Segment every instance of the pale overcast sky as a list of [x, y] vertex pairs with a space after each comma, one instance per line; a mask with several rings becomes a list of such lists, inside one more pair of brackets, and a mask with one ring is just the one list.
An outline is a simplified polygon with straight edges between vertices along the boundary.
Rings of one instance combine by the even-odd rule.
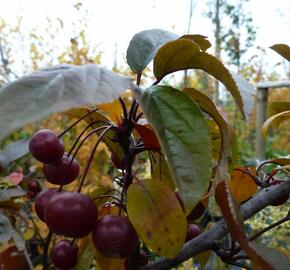
[[[88, 10], [88, 31], [92, 44], [97, 44], [104, 53], [102, 58], [106, 66], [112, 67], [115, 44], [118, 43], [119, 64], [126, 65], [123, 59], [130, 39], [135, 33], [146, 29], [157, 28], [161, 28], [175, 32], [181, 35], [187, 31], [189, 14], [190, 0], [85, 0], [81, 1], [65, 0], [0, 0], [0, 17], [9, 22], [15, 21], [16, 16], [23, 16], [23, 28], [41, 28], [48, 16], [56, 21], [56, 18], [60, 18], [64, 24], [64, 31], [67, 35], [61, 37], [55, 42], [67, 45], [75, 27], [73, 23], [77, 21], [77, 12], [73, 5], [79, 2], [83, 2], [83, 6], [81, 10]], [[255, 26], [257, 26], [257, 38], [255, 45], [267, 49], [267, 56], [271, 66], [278, 62], [282, 59], [266, 48], [276, 43], [283, 43], [290, 44], [290, 0], [251, 0], [246, 8], [252, 14]], [[191, 24], [191, 33], [207, 35], [212, 42], [212, 27], [208, 18], [203, 15], [208, 9], [207, 4], [208, 0], [195, 0], [194, 5], [193, 14]]]

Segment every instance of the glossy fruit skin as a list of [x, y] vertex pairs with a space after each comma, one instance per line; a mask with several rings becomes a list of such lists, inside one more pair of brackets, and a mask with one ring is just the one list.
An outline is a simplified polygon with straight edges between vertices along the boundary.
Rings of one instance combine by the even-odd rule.
[[63, 156], [64, 152], [64, 148], [63, 143], [59, 140], [54, 132], [48, 129], [42, 129], [35, 133], [31, 138], [29, 144], [29, 150], [35, 159], [44, 163], [53, 163], [55, 162]]
[[65, 155], [55, 163], [53, 164], [44, 164], [43, 168], [43, 172], [46, 178], [50, 183], [59, 185], [64, 184], [68, 184], [72, 182], [78, 177], [80, 169], [78, 162], [74, 159], [71, 164], [70, 166], [70, 163], [72, 158], [67, 156], [68, 155]]
[[187, 242], [191, 240], [197, 236], [202, 233], [202, 231], [198, 225], [194, 224], [189, 224], [187, 225], [187, 229], [186, 242]]
[[58, 194], [57, 194], [50, 199], [45, 208], [44, 214], [44, 218], [45, 222], [49, 228], [53, 233], [75, 238], [81, 238], [89, 234], [98, 218], [98, 212], [93, 200], [89, 197], [83, 194], [75, 192], [68, 192], [64, 191]]
[[51, 198], [53, 196], [57, 194], [58, 192], [58, 190], [56, 189], [48, 189], [41, 191], [37, 196], [35, 202], [35, 210], [39, 218], [43, 221], [44, 221], [44, 209], [46, 206], [48, 202]]
[[40, 184], [39, 184], [37, 180], [32, 179], [31, 181], [30, 179], [27, 185], [27, 196], [30, 198], [34, 198], [41, 190]]
[[72, 268], [77, 265], [78, 251], [78, 247], [76, 244], [72, 245], [71, 244], [68, 240], [61, 240], [52, 247], [51, 254], [51, 258], [54, 265], [55, 266], [59, 269], [64, 270], [68, 270]]
[[135, 250], [138, 245], [138, 236], [133, 226], [127, 217], [110, 215], [107, 215], [100, 219], [95, 225], [92, 232], [93, 240], [95, 246], [98, 251], [107, 257], [118, 258], [126, 258]]

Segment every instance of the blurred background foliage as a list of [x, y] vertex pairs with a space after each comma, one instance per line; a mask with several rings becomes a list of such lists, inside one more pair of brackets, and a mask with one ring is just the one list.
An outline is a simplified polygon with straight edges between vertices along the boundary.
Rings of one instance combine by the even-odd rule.
[[[42, 67], [60, 64], [70, 64], [81, 65], [91, 63], [102, 64], [102, 53], [99, 49], [97, 44], [92, 44], [86, 30], [86, 17], [85, 12], [77, 18], [75, 25], [75, 33], [67, 42], [66, 48], [59, 48], [56, 36], [63, 34], [63, 22], [58, 18], [46, 18], [46, 23], [34, 29], [23, 29], [20, 16], [14, 26], [0, 18], [0, 86]], [[257, 48], [257, 53], [245, 62], [243, 58], [244, 53], [253, 46], [256, 31], [252, 23], [250, 15], [243, 11], [243, 1], [239, 1], [238, 5], [234, 6], [225, 1], [212, 1], [212, 9], [206, 14], [215, 26], [215, 40], [211, 41], [215, 46], [217, 55], [225, 64], [235, 68], [241, 75], [253, 84], [266, 80], [281, 80], [281, 75], [275, 71], [275, 67], [271, 67], [271, 71], [264, 65], [263, 57], [266, 53], [264, 48]], [[221, 88], [213, 78], [200, 71], [187, 71], [186, 76], [170, 76], [166, 79], [178, 87], [193, 87], [205, 93], [227, 112], [229, 118], [235, 129], [237, 141], [237, 165], [247, 165], [255, 163], [254, 141], [255, 135], [255, 112], [253, 112], [249, 120], [245, 122], [237, 110], [232, 98]], [[98, 185], [105, 189], [110, 189], [115, 172], [110, 160], [110, 154], [103, 144], [98, 150], [94, 163], [90, 171], [86, 188], [92, 190]], [[37, 130], [43, 128], [49, 128], [60, 134], [73, 120], [66, 115], [54, 114], [48, 118], [17, 131], [3, 141], [0, 145], [0, 149], [10, 142], [29, 137]], [[268, 138], [267, 147], [267, 158], [271, 158], [288, 155], [290, 150], [290, 127], [288, 122], [280, 126], [278, 130], [273, 130]], [[248, 233], [252, 234], [285, 216], [290, 203], [286, 205], [278, 207], [268, 207], [247, 222]], [[288, 222], [264, 235], [261, 239], [274, 247], [289, 249], [290, 226]], [[40, 165], [31, 158], [27, 156], [10, 165], [5, 171], [5, 175], [15, 171], [21, 170], [25, 176], [40, 169]], [[268, 102], [281, 101], [290, 101], [290, 89], [285, 88], [270, 91]], [[86, 163], [92, 146], [96, 139], [92, 139], [87, 142], [78, 155], [78, 159], [82, 168]], [[72, 145], [76, 137], [86, 125], [81, 123], [65, 136], [65, 145]], [[215, 255], [211, 255], [206, 269], [233, 269], [221, 262]], [[144, 155], [138, 160], [136, 169], [143, 173], [149, 170], [148, 156]], [[128, 76], [134, 75], [125, 64], [119, 65], [116, 60], [112, 70]], [[175, 269], [185, 270], [194, 269], [200, 269], [200, 266], [192, 259]], [[145, 70], [143, 84], [146, 85], [153, 77], [150, 66]], [[213, 216], [218, 216], [219, 212], [214, 202], [211, 202], [208, 211]], [[31, 239], [34, 233], [30, 231], [23, 232], [25, 240]], [[226, 11], [228, 15], [226, 20], [219, 15]], [[283, 65], [283, 59], [276, 65]], [[36, 173], [41, 181], [41, 173]], [[45, 181], [40, 184], [49, 186]], [[67, 189], [74, 188], [72, 183]], [[206, 227], [213, 226], [211, 222]], [[228, 27], [221, 27], [224, 23]], [[78, 5], [77, 9], [84, 8]], [[44, 224], [39, 224], [42, 229]], [[44, 234], [44, 230], [39, 233]]]

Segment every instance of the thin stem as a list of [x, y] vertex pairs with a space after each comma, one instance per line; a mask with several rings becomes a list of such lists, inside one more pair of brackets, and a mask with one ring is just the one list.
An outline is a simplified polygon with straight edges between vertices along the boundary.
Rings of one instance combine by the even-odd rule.
[[[107, 126], [102, 126], [104, 127], [99, 127], [91, 131], [80, 143], [72, 157], [68, 166], [68, 168], [71, 166], [74, 160], [75, 159], [78, 152], [85, 141], [92, 135], [103, 129], [108, 128]], [[61, 191], [63, 187], [64, 184], [61, 184], [58, 191]], [[65, 179], [67, 171], [66, 169], [63, 179]], [[114, 126], [110, 126], [111, 129]]]
[[52, 233], [50, 230], [45, 241], [44, 247], [43, 258], [43, 270], [48, 270], [48, 251], [49, 245], [52, 237]]
[[95, 109], [91, 111], [90, 111], [86, 114], [80, 118], [75, 122], [67, 128], [60, 134], [59, 133], [58, 138], [60, 138], [65, 134], [72, 128], [75, 126], [82, 120], [91, 114], [97, 111], [98, 110], [97, 108]]
[[119, 98], [119, 101], [122, 107], [123, 113], [123, 118], [126, 119], [128, 118], [128, 113], [124, 100], [121, 98]]
[[[83, 175], [81, 180], [80, 185], [78, 189], [78, 192], [81, 192], [81, 189], [83, 185], [89, 169], [91, 164], [93, 160], [94, 155], [99, 144], [100, 143], [104, 136], [110, 129], [114, 128], [114, 126], [109, 126], [101, 133], [93, 149], [89, 158], [89, 160], [87, 164]], [[79, 148], [78, 148], [76, 152], [77, 152]], [[75, 152], [74, 157], [76, 154]], [[90, 135], [86, 136], [87, 137]]]
[[252, 241], [256, 239], [263, 234], [268, 231], [280, 225], [285, 222], [289, 221], [290, 219], [290, 217], [289, 212], [288, 212], [287, 216], [276, 222], [270, 225], [257, 233], [251, 237], [250, 236], [249, 241]]
[[142, 73], [138, 73], [137, 76], [137, 81], [136, 79], [137, 86], [140, 86]]
[[[94, 125], [94, 124], [101, 123], [101, 122], [106, 123], [105, 121], [97, 121], [93, 122], [86, 126], [85, 130], [84, 128], [83, 130], [79, 135], [75, 141], [73, 145], [69, 151], [68, 154], [68, 156], [70, 156], [72, 152], [73, 151], [77, 144], [80, 140], [80, 139], [87, 130], [88, 129]], [[104, 128], [107, 126], [102, 126], [104, 127], [100, 127], [100, 128]]]
[[34, 228], [35, 233], [42, 243], [43, 245], [45, 241], [44, 240], [41, 235], [40, 236], [39, 230], [31, 214], [30, 207], [30, 205], [28, 201], [25, 204], [26, 207], [28, 211], [28, 216], [32, 223]]
[[120, 199], [117, 197], [113, 195], [108, 195], [102, 194], [104, 195], [98, 195], [93, 199], [96, 200], [97, 200], [105, 198], [111, 198], [115, 200], [121, 204], [122, 204]]
[[263, 186], [263, 182], [257, 177], [256, 177], [249, 172], [249, 171], [239, 168], [235, 168], [234, 170], [240, 171], [250, 176], [255, 182], [258, 186]]

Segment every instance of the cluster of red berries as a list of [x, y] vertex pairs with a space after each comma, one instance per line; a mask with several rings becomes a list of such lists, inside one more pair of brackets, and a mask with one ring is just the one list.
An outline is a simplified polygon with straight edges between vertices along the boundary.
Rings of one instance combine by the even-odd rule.
[[[134, 228], [128, 218], [124, 216], [120, 216], [108, 215], [98, 219], [98, 210], [93, 200], [88, 196], [78, 192], [70, 192], [61, 189], [45, 189], [38, 194], [35, 201], [35, 209], [38, 216], [42, 221], [46, 223], [51, 232], [60, 235], [73, 238], [81, 238], [92, 232], [93, 241], [97, 250], [107, 257], [120, 258], [125, 258], [131, 255], [138, 246], [139, 242], [138, 236]], [[57, 184], [62, 186], [75, 180], [78, 176], [80, 168], [77, 162], [65, 153], [63, 143], [51, 130], [43, 129], [34, 134], [30, 141], [29, 146], [30, 153], [38, 160], [44, 163], [43, 172], [46, 178], [50, 183]], [[62, 240], [57, 243], [52, 247], [51, 254], [52, 261], [57, 268], [64, 270], [73, 268], [77, 264], [78, 248], [74, 241]]]

